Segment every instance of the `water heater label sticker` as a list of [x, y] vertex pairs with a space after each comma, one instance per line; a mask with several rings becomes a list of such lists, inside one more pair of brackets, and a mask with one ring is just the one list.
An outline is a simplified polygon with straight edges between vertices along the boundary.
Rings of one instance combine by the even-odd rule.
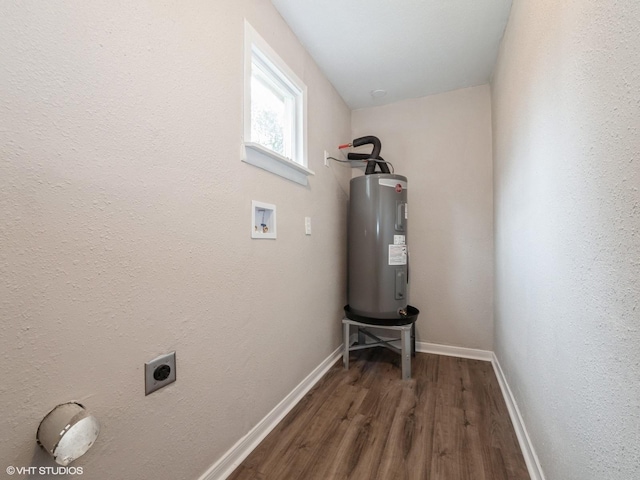
[[389, 250], [388, 265], [407, 265], [407, 249], [406, 245], [389, 245]]
[[404, 235], [394, 235], [394, 245], [404, 245], [406, 244], [405, 237]]

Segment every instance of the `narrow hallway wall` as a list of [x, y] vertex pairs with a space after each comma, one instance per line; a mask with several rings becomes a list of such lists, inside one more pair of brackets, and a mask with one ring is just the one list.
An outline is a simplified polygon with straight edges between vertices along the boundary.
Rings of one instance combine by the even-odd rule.
[[[323, 166], [323, 151], [350, 138], [350, 112], [268, 0], [241, 0], [138, 2], [91, 1], [53, 2], [7, 0], [0, 4], [0, 318], [0, 352], [3, 374], [0, 384], [0, 466], [26, 467], [54, 465], [35, 444], [38, 422], [55, 404], [80, 400], [102, 422], [101, 434], [89, 453], [75, 463], [90, 480], [133, 479], [196, 479], [341, 344], [340, 321], [345, 300], [346, 171]], [[316, 172], [307, 188], [241, 162], [243, 70], [243, 26], [245, 17], [308, 86], [309, 167]], [[145, 398], [143, 363], [173, 350], [177, 350], [177, 382]], [[251, 199], [277, 205], [278, 240], [251, 240]], [[313, 236], [304, 236], [304, 216], [313, 217]]]
[[495, 350], [514, 394], [548, 480], [626, 480], [640, 478], [640, 25], [640, 3], [634, 0], [613, 1], [577, 0], [564, 2], [515, 0], [492, 84], [495, 190], [496, 284]]

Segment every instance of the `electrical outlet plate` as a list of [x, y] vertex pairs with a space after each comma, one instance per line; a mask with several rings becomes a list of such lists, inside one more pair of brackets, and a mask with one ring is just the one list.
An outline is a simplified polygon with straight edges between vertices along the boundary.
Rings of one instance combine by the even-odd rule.
[[307, 235], [311, 235], [311, 217], [305, 217], [305, 234]]
[[145, 363], [145, 396], [176, 381], [176, 351], [160, 356], [150, 361]]
[[325, 149], [324, 154], [324, 165], [325, 167], [329, 167], [329, 154]]

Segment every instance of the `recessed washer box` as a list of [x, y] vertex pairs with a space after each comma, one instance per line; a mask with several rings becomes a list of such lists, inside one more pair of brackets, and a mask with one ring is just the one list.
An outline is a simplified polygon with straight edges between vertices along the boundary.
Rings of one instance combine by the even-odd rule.
[[252, 238], [273, 239], [277, 239], [276, 230], [276, 207], [275, 205], [253, 200], [252, 203], [252, 223], [251, 227], [252, 231]]
[[167, 385], [176, 381], [176, 351], [160, 356], [150, 361], [145, 363], [145, 396]]

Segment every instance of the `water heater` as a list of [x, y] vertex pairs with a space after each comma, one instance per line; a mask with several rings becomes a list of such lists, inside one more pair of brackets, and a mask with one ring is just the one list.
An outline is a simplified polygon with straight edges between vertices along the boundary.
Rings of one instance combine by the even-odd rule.
[[400, 325], [415, 322], [419, 310], [408, 305], [409, 257], [407, 238], [408, 222], [407, 190], [408, 186], [407, 178], [390, 172], [386, 162], [380, 156], [380, 143], [377, 138], [369, 136], [354, 140], [351, 145], [374, 144], [372, 154], [349, 154], [350, 159], [368, 160], [365, 175], [353, 178], [350, 182], [350, 196], [348, 218], [348, 304], [345, 308], [346, 316], [360, 322], [383, 325]]
[[354, 178], [350, 181], [350, 198], [348, 228], [348, 297], [349, 305], [353, 313], [374, 318], [389, 318], [398, 317], [408, 308], [408, 289], [407, 266], [408, 262], [407, 231], [408, 212], [407, 207], [407, 179], [403, 176], [392, 174], [371, 174]]

